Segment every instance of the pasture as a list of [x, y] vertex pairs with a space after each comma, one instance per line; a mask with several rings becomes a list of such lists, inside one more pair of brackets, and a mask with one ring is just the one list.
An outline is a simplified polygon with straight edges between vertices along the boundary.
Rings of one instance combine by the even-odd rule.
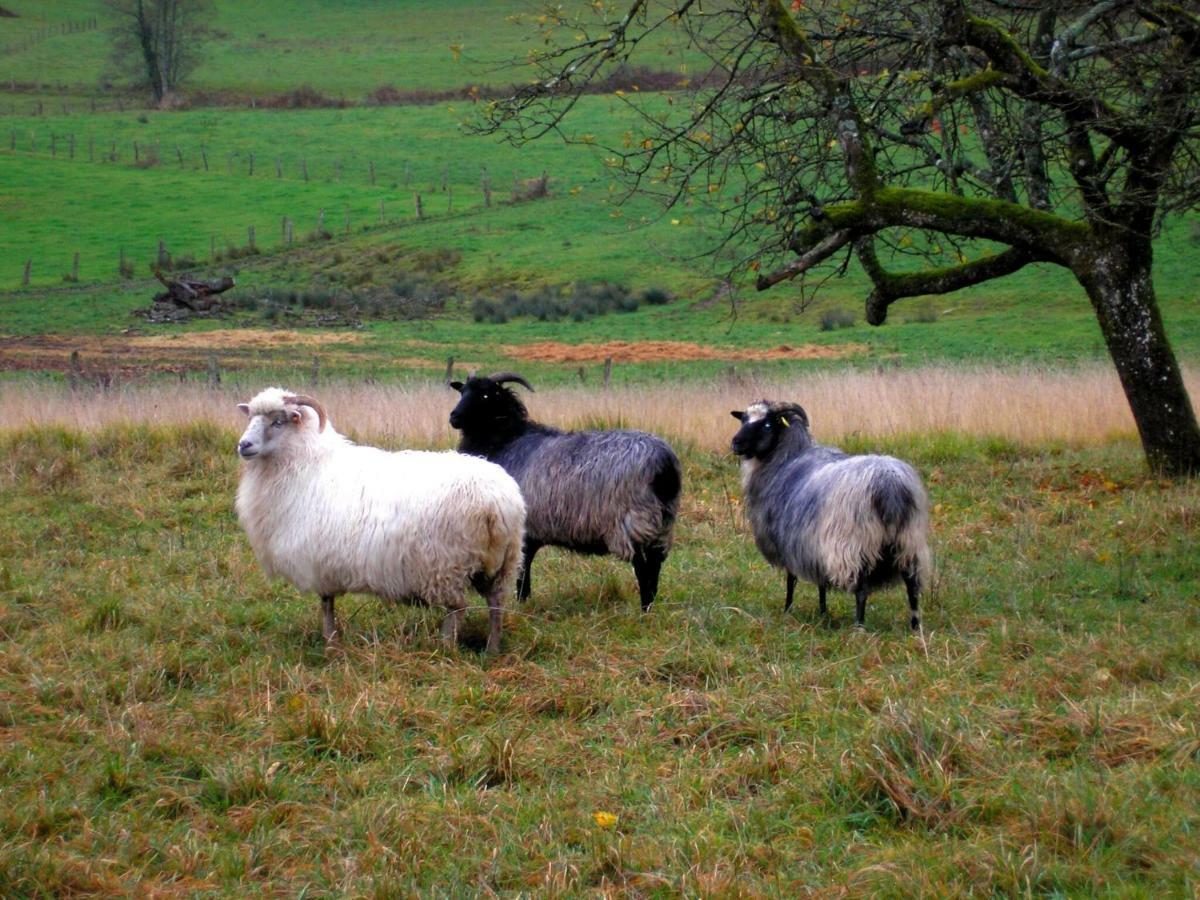
[[[862, 321], [867, 282], [854, 265], [811, 298], [787, 283], [763, 295], [725, 278], [748, 270], [734, 250], [716, 252], [725, 186], [667, 212], [644, 197], [625, 202], [600, 145], [636, 146], [639, 121], [617, 93], [583, 97], [566, 136], [519, 149], [467, 133], [488, 90], [528, 77], [511, 65], [542, 27], [526, 2], [215, 3], [214, 32], [180, 109], [154, 110], [112, 80], [103, 3], [0, 0], [17, 18], [0, 17], [0, 784], [0, 896], [338, 895], [739, 896], [974, 894], [1185, 896], [1200, 891], [1200, 647], [1198, 629], [1200, 486], [1151, 478], [1091, 309], [1078, 286], [1059, 270], [1036, 266], [968, 292], [898, 303], [881, 329]], [[271, 382], [315, 393], [351, 438], [388, 447], [452, 448], [446, 369], [518, 371], [535, 383], [530, 412], [554, 425], [646, 427], [674, 443], [685, 469], [682, 507], [658, 602], [643, 616], [628, 565], [542, 550], [532, 600], [509, 605], [501, 655], [480, 655], [487, 617], [474, 605], [460, 651], [441, 647], [436, 613], [351, 595], [338, 603], [347, 638], [340, 652], [323, 651], [317, 600], [263, 578], [235, 518], [237, 403]], [[815, 587], [802, 586], [785, 616], [783, 577], [761, 560], [743, 517], [729, 411], [765, 395], [803, 403], [819, 441], [909, 458], [931, 490], [936, 576], [923, 600], [924, 633], [910, 635], [902, 589], [872, 595], [865, 632], [852, 629], [852, 597], [830, 593], [830, 620], [817, 616]], [[1156, 289], [1193, 398], [1200, 397], [1200, 320], [1193, 263], [1200, 234], [1194, 212], [1169, 219], [1155, 247]], [[160, 244], [177, 272], [237, 278], [223, 316], [170, 325], [147, 322]], [[663, 34], [659, 75], [691, 76], [698, 64]]]
[[[355, 597], [344, 602], [345, 651], [323, 654], [315, 600], [263, 579], [234, 520], [236, 413], [221, 393], [114, 405], [111, 396], [58, 397], [79, 412], [76, 425], [17, 426], [4, 431], [0, 486], [5, 557], [1, 574], [5, 800], [3, 893], [338, 893], [381, 896], [452, 889], [473, 892], [792, 895], [801, 892], [1186, 893], [1195, 889], [1197, 804], [1196, 670], [1195, 535], [1200, 499], [1195, 484], [1150, 480], [1129, 437], [1022, 440], [949, 431], [908, 433], [877, 413], [828, 427], [861, 431], [847, 444], [901, 453], [925, 472], [935, 506], [937, 577], [925, 602], [925, 634], [909, 635], [900, 591], [874, 596], [865, 633], [852, 630], [849, 597], [831, 597], [831, 621], [819, 620], [811, 590], [784, 616], [781, 578], [759, 558], [739, 512], [736, 463], [721, 448], [728, 404], [788, 385], [716, 388], [695, 417], [712, 428], [638, 419], [635, 403], [618, 404], [631, 425], [659, 426], [683, 452], [686, 493], [659, 603], [641, 615], [631, 574], [621, 564], [546, 552], [534, 598], [509, 610], [503, 652], [496, 660], [438, 646], [436, 614]], [[326, 395], [342, 429], [385, 444], [446, 446], [445, 398], [330, 387]], [[548, 401], [563, 419], [592, 422], [604, 415], [586, 391], [560, 389]], [[792, 384], [819, 424], [849, 384], [823, 394], [819, 382]], [[481, 640], [485, 620], [477, 606], [468, 618], [468, 636]], [[159, 410], [157, 424], [131, 421], [130, 410]], [[649, 409], [679, 407], [670, 395]]]

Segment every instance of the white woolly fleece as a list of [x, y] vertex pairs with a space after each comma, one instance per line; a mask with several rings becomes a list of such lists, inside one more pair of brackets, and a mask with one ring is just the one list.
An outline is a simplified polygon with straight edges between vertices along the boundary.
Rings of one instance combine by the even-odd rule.
[[[526, 504], [515, 481], [496, 464], [452, 452], [388, 451], [352, 444], [329, 424], [318, 433], [317, 413], [309, 407], [284, 406], [283, 398], [292, 392], [270, 387], [248, 402], [250, 421], [245, 437], [272, 434], [259, 454], [244, 461], [236, 505], [239, 519], [266, 574], [285, 578], [299, 589], [327, 596], [350, 592], [370, 592], [387, 599], [419, 599], [451, 610], [465, 607], [467, 587], [484, 582], [510, 593], [520, 566]], [[291, 423], [291, 413], [298, 410], [303, 420]], [[284, 425], [275, 421], [286, 415], [290, 418]]]

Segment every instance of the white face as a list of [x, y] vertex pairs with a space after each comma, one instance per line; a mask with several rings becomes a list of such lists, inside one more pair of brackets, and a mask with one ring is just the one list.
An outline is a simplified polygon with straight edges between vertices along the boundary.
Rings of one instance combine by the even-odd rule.
[[768, 409], [765, 404], [756, 402], [749, 405], [745, 411], [744, 424], [750, 424], [766, 417], [768, 413]]
[[[271, 413], [251, 416], [247, 427], [238, 443], [237, 452], [244, 459], [270, 455], [277, 447], [289, 427], [301, 423], [301, 414], [297, 411], [278, 410]], [[249, 407], [245, 404], [240, 404], [239, 408], [249, 416]]]

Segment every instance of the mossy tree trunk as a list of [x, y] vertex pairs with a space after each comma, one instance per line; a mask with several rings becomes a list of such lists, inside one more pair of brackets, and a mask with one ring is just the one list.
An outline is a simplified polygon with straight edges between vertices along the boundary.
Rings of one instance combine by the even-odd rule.
[[1156, 299], [1152, 274], [1152, 252], [1149, 240], [1126, 239], [1106, 241], [1090, 254], [1082, 254], [1074, 274], [1087, 292], [1137, 426], [1147, 460], [1153, 470], [1170, 476], [1200, 475], [1200, 429], [1175, 356], [1166, 336]]

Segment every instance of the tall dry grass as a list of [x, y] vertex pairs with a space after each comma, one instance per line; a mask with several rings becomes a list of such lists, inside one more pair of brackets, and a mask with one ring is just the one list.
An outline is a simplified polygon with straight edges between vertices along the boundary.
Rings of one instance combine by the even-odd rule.
[[[734, 429], [728, 413], [762, 397], [798, 401], [808, 410], [817, 439], [832, 444], [852, 434], [870, 439], [915, 433], [952, 432], [1030, 443], [1052, 441], [1089, 445], [1135, 434], [1134, 425], [1115, 373], [1105, 365], [1077, 368], [962, 368], [935, 366], [887, 372], [825, 371], [778, 380], [726, 380], [615, 387], [608, 391], [582, 386], [547, 388], [527, 397], [534, 415], [543, 421], [569, 426], [616, 424], [647, 429], [706, 450], [724, 450]], [[88, 431], [118, 423], [162, 425], [204, 422], [237, 430], [242, 422], [234, 404], [247, 398], [228, 388], [211, 389], [202, 385], [128, 385], [118, 389], [74, 391], [51, 386], [11, 383], [0, 389], [0, 430], [50, 424]], [[374, 385], [332, 382], [316, 390], [340, 430], [387, 445], [452, 446], [457, 438], [446, 418], [458, 396], [444, 385]], [[1200, 372], [1188, 371], [1185, 376], [1192, 396], [1200, 396]]]

